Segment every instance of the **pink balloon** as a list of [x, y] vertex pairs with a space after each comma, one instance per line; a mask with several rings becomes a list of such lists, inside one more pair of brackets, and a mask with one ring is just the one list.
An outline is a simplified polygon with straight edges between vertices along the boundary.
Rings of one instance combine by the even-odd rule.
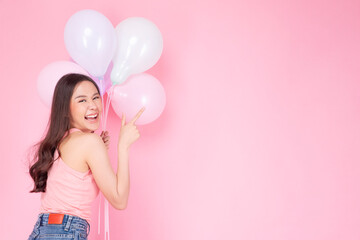
[[59, 79], [64, 75], [71, 73], [78, 73], [83, 74], [89, 76], [89, 74], [81, 67], [74, 62], [66, 61], [58, 61], [49, 64], [43, 68], [38, 77], [37, 82], [37, 89], [40, 97], [44, 104], [50, 108], [52, 103], [52, 99], [55, 87]]
[[128, 122], [133, 119], [138, 112], [143, 106], [146, 108], [140, 117], [135, 123], [137, 125], [142, 125], [147, 124], [157, 119], [161, 114], [164, 109], [166, 101], [166, 97], [164, 89], [160, 82], [156, 78], [149, 74], [145, 73], [133, 75], [125, 82], [114, 86], [112, 99], [111, 100], [111, 104], [116, 114], [121, 118], [123, 112], [125, 115], [127, 123]]

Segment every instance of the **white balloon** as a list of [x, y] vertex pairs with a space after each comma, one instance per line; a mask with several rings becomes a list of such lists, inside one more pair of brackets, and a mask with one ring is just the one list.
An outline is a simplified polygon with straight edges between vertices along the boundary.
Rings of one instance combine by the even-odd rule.
[[117, 37], [117, 49], [113, 61], [114, 65], [111, 74], [111, 80], [114, 85], [124, 82], [130, 75], [144, 72], [153, 66], [160, 58], [163, 48], [163, 41], [161, 33], [155, 24], [145, 18], [139, 17], [130, 17], [119, 23], [115, 29]]
[[115, 30], [111, 22], [102, 14], [94, 10], [85, 9], [87, 10], [82, 10], [72, 15], [66, 24], [64, 33], [64, 37], [66, 48], [73, 60], [88, 71], [91, 75], [99, 77], [104, 75], [114, 55], [116, 48], [116, 35]]

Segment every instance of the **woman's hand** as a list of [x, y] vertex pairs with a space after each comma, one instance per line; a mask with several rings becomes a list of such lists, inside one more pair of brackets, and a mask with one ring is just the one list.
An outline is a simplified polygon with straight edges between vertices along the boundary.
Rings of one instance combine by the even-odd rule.
[[108, 131], [102, 131], [101, 135], [100, 135], [107, 149], [109, 149], [110, 140], [110, 136], [108, 135]]
[[135, 127], [135, 122], [141, 115], [145, 109], [145, 107], [143, 107], [137, 114], [134, 118], [135, 119], [131, 120], [127, 125], [126, 123], [125, 116], [126, 115], [122, 114], [122, 123], [120, 132], [119, 137], [118, 145], [118, 149], [123, 148], [128, 149], [132, 143], [136, 141], [140, 136], [139, 132], [136, 126]]

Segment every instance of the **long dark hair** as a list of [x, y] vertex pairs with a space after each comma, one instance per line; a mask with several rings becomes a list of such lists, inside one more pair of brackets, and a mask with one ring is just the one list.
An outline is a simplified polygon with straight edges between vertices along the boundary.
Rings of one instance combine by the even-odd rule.
[[[34, 188], [30, 192], [46, 192], [46, 184], [49, 170], [52, 166], [54, 161], [54, 154], [64, 136], [70, 128], [70, 122], [71, 118], [70, 113], [70, 102], [75, 86], [82, 81], [89, 81], [93, 83], [97, 89], [98, 93], [100, 94], [98, 86], [90, 77], [80, 74], [71, 73], [61, 77], [57, 84], [54, 91], [51, 109], [51, 112], [48, 124], [48, 130], [44, 139], [33, 146], [37, 148], [35, 152], [33, 159], [34, 164], [29, 169], [30, 175], [34, 181]], [[59, 156], [60, 158], [60, 151]]]

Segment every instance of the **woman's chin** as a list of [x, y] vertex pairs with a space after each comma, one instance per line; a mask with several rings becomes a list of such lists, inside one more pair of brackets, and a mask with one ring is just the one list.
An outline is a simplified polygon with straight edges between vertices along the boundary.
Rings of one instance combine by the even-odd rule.
[[100, 124], [90, 124], [92, 125], [87, 125], [83, 126], [84, 131], [89, 132], [94, 132], [99, 129]]
[[93, 132], [99, 129], [99, 126], [94, 127], [94, 126], [90, 127], [87, 129], [91, 132]]

